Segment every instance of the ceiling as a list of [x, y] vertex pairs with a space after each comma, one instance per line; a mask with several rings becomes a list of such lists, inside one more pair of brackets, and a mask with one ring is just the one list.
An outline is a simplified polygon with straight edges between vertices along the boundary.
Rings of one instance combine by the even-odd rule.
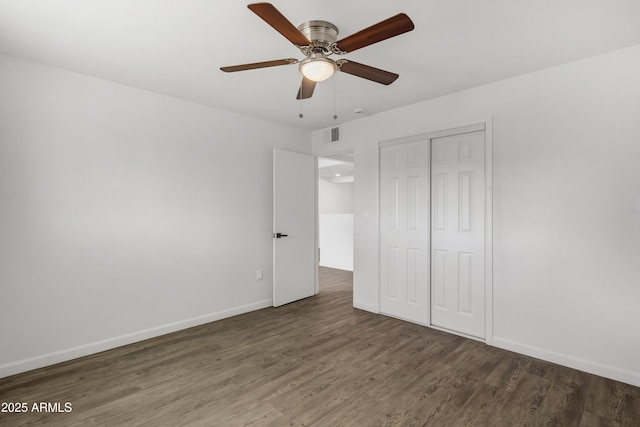
[[334, 159], [336, 158], [318, 158], [318, 176], [328, 181], [335, 183], [353, 182], [354, 169], [354, 165], [353, 161]]
[[340, 39], [400, 12], [408, 14], [415, 24], [416, 30], [345, 55], [348, 59], [400, 74], [400, 78], [388, 87], [343, 73], [318, 85], [311, 100], [295, 100], [300, 81], [297, 65], [292, 65], [233, 73], [221, 73], [220, 66], [287, 58], [302, 58], [299, 50], [246, 7], [251, 1], [222, 0], [0, 0], [0, 53], [6, 54], [139, 88], [304, 129], [321, 129], [335, 124], [499, 80], [640, 43], [640, 0], [400, 0], [381, 2], [366, 0], [272, 0], [273, 5], [296, 26], [305, 21], [317, 19], [330, 21], [340, 29]]

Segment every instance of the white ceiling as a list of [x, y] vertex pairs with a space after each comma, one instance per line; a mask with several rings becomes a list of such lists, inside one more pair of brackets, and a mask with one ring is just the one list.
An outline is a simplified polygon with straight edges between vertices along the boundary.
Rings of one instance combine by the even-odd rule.
[[350, 161], [332, 159], [330, 158], [318, 158], [318, 176], [330, 181], [336, 178], [354, 177], [354, 163]]
[[[316, 129], [332, 126], [335, 104], [339, 122], [361, 117], [352, 111], [359, 107], [372, 114], [510, 77], [640, 43], [640, 0], [398, 0], [392, 1], [348, 0], [272, 0], [273, 5], [296, 26], [304, 21], [316, 19], [328, 20], [338, 26], [342, 38], [400, 12], [407, 13], [415, 23], [416, 30], [348, 54], [345, 58], [401, 74], [400, 78], [388, 87], [342, 73], [318, 85], [312, 99], [300, 102], [295, 100], [300, 80], [296, 64], [292, 65], [234, 73], [221, 73], [220, 66], [294, 57], [301, 58], [300, 51], [246, 7], [252, 1], [222, 0], [0, 0], [0, 52], [10, 55], [148, 90], [301, 128]], [[305, 118], [298, 118], [301, 108]]]

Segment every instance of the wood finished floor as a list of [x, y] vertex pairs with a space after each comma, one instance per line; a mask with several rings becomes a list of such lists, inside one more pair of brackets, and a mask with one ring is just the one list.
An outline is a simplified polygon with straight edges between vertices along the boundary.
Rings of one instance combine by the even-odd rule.
[[0, 402], [72, 402], [72, 413], [18, 414], [0, 413], [0, 425], [105, 426], [137, 425], [268, 426], [304, 425], [339, 426], [431, 425], [436, 426], [640, 426], [640, 388], [491, 347], [443, 332], [352, 308], [351, 272], [321, 268], [321, 292], [318, 296], [277, 308], [269, 308], [0, 380]]

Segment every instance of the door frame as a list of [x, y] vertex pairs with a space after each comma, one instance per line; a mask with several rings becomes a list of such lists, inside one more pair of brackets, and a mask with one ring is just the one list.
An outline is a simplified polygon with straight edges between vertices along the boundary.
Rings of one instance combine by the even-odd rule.
[[[380, 148], [401, 144], [427, 140], [430, 150], [433, 139], [484, 130], [485, 136], [485, 151], [484, 155], [485, 165], [485, 210], [484, 239], [485, 261], [485, 340], [435, 326], [429, 320], [429, 327], [483, 342], [493, 345], [493, 216], [493, 136], [492, 115], [486, 119], [469, 125], [460, 126], [411, 136], [387, 140], [379, 142], [378, 157], [380, 162]], [[380, 314], [382, 285], [381, 266], [381, 225], [378, 219], [378, 303], [377, 312]], [[429, 282], [428, 302], [429, 312], [429, 319], [431, 319], [431, 282]], [[380, 218], [381, 203], [378, 196], [378, 218]], [[380, 177], [380, 164], [378, 164], [378, 174]], [[380, 190], [378, 182], [378, 195]], [[429, 246], [429, 254], [431, 250]]]

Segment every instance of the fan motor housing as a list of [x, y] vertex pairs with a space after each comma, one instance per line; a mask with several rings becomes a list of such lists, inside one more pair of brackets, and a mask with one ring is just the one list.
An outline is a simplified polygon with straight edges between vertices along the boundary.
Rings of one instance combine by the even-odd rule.
[[316, 45], [323, 45], [327, 46], [336, 42], [338, 34], [338, 28], [333, 24], [329, 22], [321, 20], [314, 20], [305, 22], [298, 26], [298, 30]]

